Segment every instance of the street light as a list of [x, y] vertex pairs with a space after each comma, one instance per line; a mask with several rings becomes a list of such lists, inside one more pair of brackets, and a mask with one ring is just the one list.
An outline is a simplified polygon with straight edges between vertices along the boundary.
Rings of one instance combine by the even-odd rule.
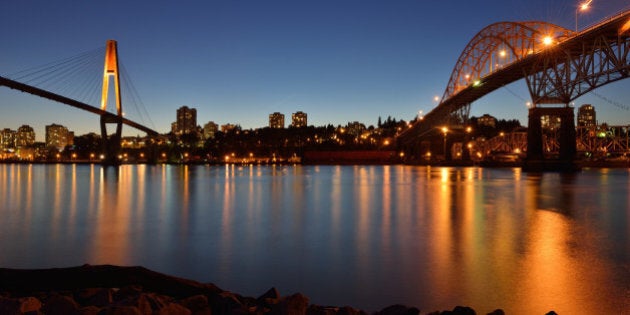
[[578, 31], [578, 12], [581, 11], [585, 11], [589, 9], [589, 7], [593, 0], [587, 0], [583, 2], [576, 8], [575, 19], [575, 28], [576, 34]]
[[449, 131], [447, 127], [445, 126], [441, 128], [441, 130], [443, 133], [443, 148], [444, 160], [447, 160], [447, 144], [446, 139], [448, 131]]

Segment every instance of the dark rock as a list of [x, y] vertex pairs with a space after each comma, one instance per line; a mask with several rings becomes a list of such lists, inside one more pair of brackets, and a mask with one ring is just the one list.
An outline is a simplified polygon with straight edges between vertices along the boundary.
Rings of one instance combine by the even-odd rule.
[[[143, 314], [137, 307], [131, 306], [110, 306], [101, 310], [98, 314], [99, 315], [143, 315]], [[150, 314], [152, 313], [147, 313]]]
[[98, 315], [99, 311], [100, 313], [101, 308], [94, 306], [86, 306], [79, 309], [79, 314], [82, 315]]
[[226, 291], [219, 294], [215, 294], [208, 296], [208, 300], [213, 314], [227, 314], [240, 313], [246, 310], [245, 306], [240, 301], [235, 294]]
[[33, 297], [26, 297], [18, 299], [18, 301], [20, 305], [20, 310], [22, 313], [37, 312], [41, 309], [42, 305], [42, 303], [37, 298]]
[[554, 311], [553, 310], [549, 312], [544, 315], [559, 315]]
[[306, 311], [309, 304], [309, 299], [305, 296], [299, 293], [297, 293], [287, 297], [281, 298], [279, 303], [273, 306], [269, 314], [276, 315], [274, 314], [291, 315], [302, 315], [306, 314]]
[[457, 306], [452, 310], [452, 314], [455, 315], [476, 315], [476, 313], [472, 308], [464, 306]]
[[345, 307], [338, 308], [336, 315], [367, 315], [364, 311], [353, 308], [348, 306], [343, 306]]
[[183, 306], [179, 304], [175, 303], [169, 303], [169, 304], [163, 307], [158, 311], [153, 313], [153, 314], [162, 315], [191, 315], [191, 311]]
[[211, 315], [211, 311], [207, 297], [203, 295], [197, 295], [179, 301], [178, 303], [190, 310], [193, 315]]
[[493, 311], [492, 312], [487, 314], [488, 315], [505, 315], [505, 312], [501, 309], [497, 309]]
[[81, 305], [87, 306], [91, 305], [101, 307], [110, 305], [113, 301], [113, 289], [107, 288], [85, 288], [87, 289], [82, 289], [75, 293], [75, 300]]
[[309, 305], [306, 312], [307, 315], [336, 315], [339, 308], [335, 307], [327, 307], [316, 305]]
[[18, 269], [0, 268], [0, 291], [8, 291], [19, 296], [30, 296], [32, 292], [74, 290], [97, 287], [114, 288], [120, 288], [131, 285], [139, 285], [148, 291], [180, 298], [200, 294], [217, 293], [221, 291], [218, 287], [210, 284], [204, 284], [194, 281], [166, 275], [141, 267], [124, 267], [109, 265], [100, 265], [96, 266], [85, 265], [78, 267], [43, 269]]
[[385, 308], [378, 312], [376, 313], [379, 315], [415, 315], [419, 314], [420, 310], [414, 307], [409, 307], [402, 305], [392, 305]]
[[8, 298], [4, 297], [0, 297], [0, 314], [13, 315], [19, 315], [21, 314], [19, 301], [16, 299]]
[[261, 301], [265, 300], [266, 299], [278, 299], [281, 297], [278, 290], [274, 287], [271, 288], [259, 297], [257, 299]]
[[57, 294], [59, 293], [52, 293], [45, 302], [42, 308], [42, 313], [49, 315], [71, 315], [78, 314], [79, 306], [74, 299], [68, 296]]

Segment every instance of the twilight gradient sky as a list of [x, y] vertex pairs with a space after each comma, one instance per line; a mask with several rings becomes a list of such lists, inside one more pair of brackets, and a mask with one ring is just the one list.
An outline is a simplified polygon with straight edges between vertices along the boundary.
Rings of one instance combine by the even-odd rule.
[[[0, 3], [0, 75], [4, 76], [39, 65], [66, 58], [103, 46], [108, 39], [118, 40], [120, 58], [150, 115], [154, 128], [160, 132], [169, 132], [177, 108], [183, 105], [197, 108], [199, 125], [214, 120], [217, 124], [234, 123], [246, 128], [266, 127], [269, 113], [279, 111], [287, 117], [299, 110], [306, 112], [311, 125], [343, 124], [353, 120], [375, 125], [379, 116], [411, 120], [421, 111], [427, 112], [436, 105], [432, 97], [442, 95], [457, 59], [471, 38], [485, 26], [501, 21], [543, 20], [574, 29], [577, 2], [545, 0], [499, 1], [354, 0], [280, 1], [273, 0], [137, 1], [78, 1], [23, 0]], [[35, 127], [38, 140], [43, 139], [45, 125], [55, 123], [66, 125], [78, 135], [98, 130], [98, 116], [0, 86], [0, 128], [16, 129], [23, 123]], [[599, 121], [614, 124], [630, 124], [630, 80], [623, 80], [596, 90], [597, 95], [586, 95], [576, 101], [576, 105], [590, 103], [596, 106]], [[499, 118], [518, 119], [526, 125], [528, 95], [524, 81], [519, 81], [473, 103], [471, 114], [478, 116], [487, 112]], [[593, 1], [591, 11], [578, 17], [581, 28], [630, 7], [629, 0]], [[127, 112], [128, 118], [139, 120], [139, 115]], [[126, 127], [126, 135], [140, 133]]]

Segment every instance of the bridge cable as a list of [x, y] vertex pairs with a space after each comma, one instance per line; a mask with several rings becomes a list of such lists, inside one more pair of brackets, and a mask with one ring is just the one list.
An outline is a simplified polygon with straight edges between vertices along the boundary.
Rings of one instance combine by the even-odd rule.
[[126, 69], [122, 63], [120, 65], [122, 76], [122, 80], [125, 85], [127, 91], [131, 100], [130, 100], [135, 109], [139, 116], [139, 118], [143, 124], [146, 124], [144, 117], [146, 118], [153, 129], [155, 129], [155, 126], [147, 110], [145, 105], [142, 100]]
[[[72, 57], [63, 59], [60, 61], [48, 63], [44, 65], [31, 68], [9, 75], [17, 80], [24, 82], [37, 87], [80, 100], [84, 100], [88, 92], [96, 93], [98, 89], [98, 80], [102, 71], [102, 63], [104, 55], [104, 48], [100, 48], [91, 50]], [[95, 100], [98, 104], [98, 99], [92, 98], [89, 103]], [[79, 98], [75, 95], [84, 95]]]

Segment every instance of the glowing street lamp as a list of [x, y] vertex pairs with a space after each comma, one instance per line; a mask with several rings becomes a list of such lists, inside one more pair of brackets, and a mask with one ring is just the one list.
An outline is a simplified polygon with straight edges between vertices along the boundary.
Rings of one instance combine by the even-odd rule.
[[441, 129], [441, 130], [443, 134], [443, 148], [444, 160], [448, 159], [447, 158], [447, 141], [446, 143], [447, 135], [448, 131], [449, 131], [447, 127], [445, 126], [444, 125]]
[[583, 2], [576, 8], [575, 19], [575, 28], [576, 34], [578, 31], [578, 13], [579, 11], [583, 12], [589, 9], [589, 7], [593, 0], [587, 0]]

